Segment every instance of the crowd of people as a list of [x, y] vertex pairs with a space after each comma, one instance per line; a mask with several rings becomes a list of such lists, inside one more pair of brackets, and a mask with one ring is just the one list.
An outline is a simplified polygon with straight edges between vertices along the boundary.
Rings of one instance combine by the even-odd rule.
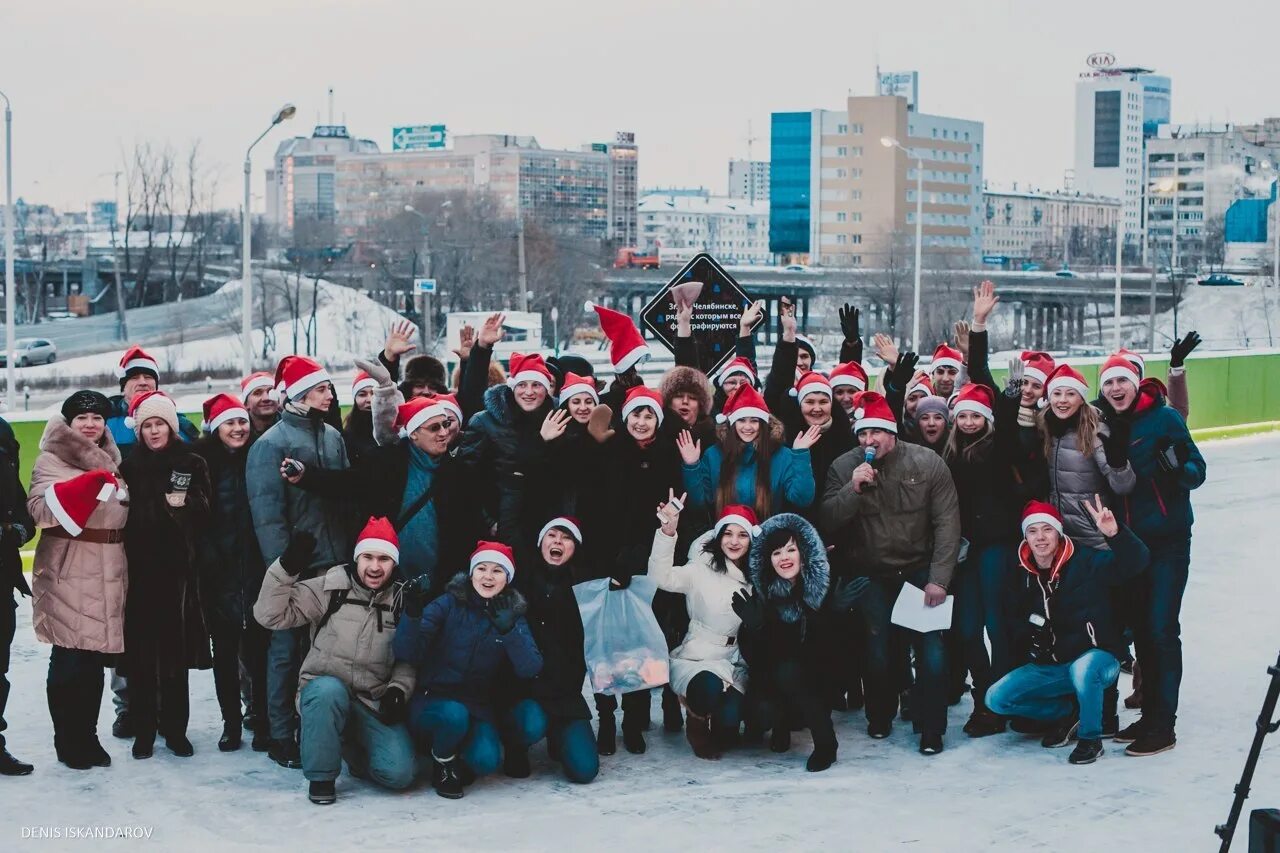
[[[651, 388], [635, 369], [649, 351], [631, 317], [597, 305], [614, 375], [607, 383], [581, 357], [513, 354], [506, 369], [494, 357], [503, 315], [462, 331], [453, 378], [436, 358], [413, 354], [413, 327], [397, 323], [376, 360], [358, 361], [351, 412], [343, 420], [332, 378], [318, 361], [294, 355], [206, 402], [198, 431], [159, 387], [159, 364], [138, 346], [120, 359], [120, 396], [75, 391], [45, 426], [29, 487], [20, 482], [14, 433], [0, 420], [0, 559], [7, 588], [32, 596], [35, 637], [52, 647], [46, 689], [58, 761], [78, 771], [111, 765], [96, 729], [109, 669], [116, 712], [111, 734], [132, 740], [133, 759], [151, 758], [158, 735], [172, 755], [189, 757], [189, 671], [211, 669], [223, 725], [219, 750], [250, 748], [304, 774], [312, 802], [332, 804], [343, 759], [351, 775], [399, 790], [426, 776], [439, 795], [453, 799], [484, 774], [531, 775], [529, 748], [540, 741], [571, 782], [591, 783], [620, 737], [627, 752], [644, 753], [655, 698], [649, 689], [594, 694], [595, 729], [583, 686], [589, 669], [575, 584], [608, 578], [609, 595], [644, 575], [658, 587], [651, 608], [669, 649], [669, 679], [659, 703], [664, 731], [683, 731], [697, 759], [763, 746], [785, 753], [796, 731], [809, 730], [808, 771], [824, 771], [838, 759], [833, 714], [864, 709], [869, 738], [889, 737], [896, 720], [910, 721], [924, 756], [943, 751], [948, 707], [973, 694], [965, 735], [1036, 734], [1046, 748], [1073, 745], [1070, 763], [1093, 763], [1109, 738], [1137, 757], [1173, 748], [1182, 668], [1178, 618], [1189, 569], [1192, 491], [1205, 481], [1206, 465], [1187, 428], [1186, 357], [1200, 340], [1193, 332], [1173, 345], [1166, 384], [1146, 374], [1142, 356], [1121, 350], [1101, 365], [1096, 398], [1080, 372], [1042, 352], [1022, 352], [998, 384], [989, 369], [987, 324], [1000, 299], [986, 281], [974, 288], [973, 311], [923, 369], [884, 334], [871, 339], [884, 370], [866, 370], [858, 309], [840, 309], [844, 343], [828, 371], [784, 300], [771, 371], [758, 371], [753, 334], [762, 306], [745, 307], [735, 357], [711, 379], [700, 370], [689, 305], [678, 305], [676, 364]], [[916, 596], [919, 609], [951, 606], [950, 628], [920, 631], [894, 621], [895, 602]], [[1119, 727], [1120, 670], [1132, 672], [1137, 721]], [[17, 606], [10, 594], [0, 631], [6, 671]], [[20, 776], [33, 770], [1, 747], [0, 773]], [[39, 531], [29, 589], [18, 552]], [[0, 733], [8, 682], [0, 678]]]

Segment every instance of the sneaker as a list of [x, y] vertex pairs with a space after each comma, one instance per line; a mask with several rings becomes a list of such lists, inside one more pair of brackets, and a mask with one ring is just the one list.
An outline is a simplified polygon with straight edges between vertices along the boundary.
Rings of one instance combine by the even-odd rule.
[[1152, 729], [1143, 732], [1131, 743], [1125, 751], [1126, 755], [1136, 757], [1145, 757], [1155, 755], [1173, 749], [1176, 745], [1176, 737], [1172, 729]]
[[503, 768], [505, 775], [511, 778], [528, 778], [532, 772], [527, 750], [521, 749], [505, 749]]
[[225, 752], [236, 751], [242, 746], [242, 733], [241, 724], [234, 722], [224, 722], [223, 734], [218, 742], [218, 750]]
[[884, 722], [868, 721], [867, 732], [870, 737], [874, 739], [883, 739], [889, 737], [893, 729], [892, 721], [882, 721]]
[[336, 795], [335, 782], [331, 781], [313, 781], [309, 783], [309, 787], [308, 796], [311, 802], [318, 805], [326, 805], [333, 804], [337, 799]]
[[944, 749], [943, 739], [941, 734], [931, 733], [922, 733], [920, 737], [919, 752], [924, 755], [931, 756], [941, 753]]
[[1069, 764], [1078, 765], [1094, 763], [1104, 752], [1101, 739], [1080, 739], [1068, 758]]
[[174, 734], [164, 736], [167, 748], [176, 756], [181, 757], [190, 757], [194, 755], [194, 748], [189, 739], [183, 734]]
[[775, 753], [784, 753], [790, 750], [791, 742], [791, 733], [789, 728], [776, 724], [770, 733], [769, 744], [770, 750]]
[[627, 751], [633, 754], [642, 754], [646, 752], [647, 746], [642, 731], [637, 729], [629, 730], [624, 729], [623, 736], [623, 744]]
[[1062, 720], [1041, 739], [1041, 746], [1045, 748], [1058, 748], [1066, 746], [1076, 739], [1079, 723], [1077, 718], [1072, 717]]
[[438, 759], [433, 755], [433, 767], [432, 784], [437, 794], [441, 797], [451, 799], [459, 799], [463, 797], [463, 784], [457, 772], [457, 762], [454, 757], [444, 760]]
[[117, 716], [112, 726], [112, 733], [114, 737], [122, 739], [129, 739], [135, 737], [135, 733], [131, 718], [128, 711], [121, 711]]
[[811, 772], [819, 772], [824, 771], [833, 765], [836, 760], [836, 749], [828, 747], [816, 747], [807, 760], [806, 765], [806, 771]]
[[597, 754], [604, 756], [610, 756], [616, 754], [616, 725], [613, 715], [601, 716], [598, 721], [597, 739]]
[[31, 774], [34, 770], [34, 766], [19, 760], [11, 754], [4, 747], [0, 747], [0, 775], [7, 776], [22, 776]]
[[1138, 720], [1116, 733], [1112, 739], [1117, 743], [1131, 743], [1139, 739], [1143, 733], [1144, 728], [1143, 721], [1140, 717]]
[[301, 769], [300, 751], [297, 742], [292, 738], [272, 739], [268, 751], [268, 756], [280, 766], [292, 769]]
[[973, 712], [963, 728], [964, 733], [972, 738], [984, 737], [1004, 732], [1006, 728], [1006, 721], [1004, 717], [994, 714], [980, 704]]

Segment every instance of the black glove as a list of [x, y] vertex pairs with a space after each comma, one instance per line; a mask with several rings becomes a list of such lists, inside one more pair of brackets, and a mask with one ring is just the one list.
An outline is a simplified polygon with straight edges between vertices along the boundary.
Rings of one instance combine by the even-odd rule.
[[1110, 436], [1099, 436], [1105, 452], [1107, 464], [1114, 469], [1124, 468], [1128, 461], [1128, 452], [1131, 428], [1129, 421], [1122, 417], [1115, 417], [1108, 424], [1110, 431]]
[[416, 577], [404, 583], [401, 591], [402, 611], [405, 616], [414, 620], [420, 619], [422, 615], [430, 594], [430, 580], [428, 575], [424, 574]]
[[1192, 330], [1185, 335], [1182, 339], [1173, 343], [1170, 350], [1169, 368], [1179, 368], [1183, 366], [1186, 357], [1201, 343], [1202, 339], [1196, 331]]
[[862, 596], [870, 584], [870, 579], [866, 577], [858, 577], [851, 579], [838, 579], [832, 588], [827, 601], [828, 606], [835, 612], [848, 612]]
[[838, 310], [840, 324], [845, 340], [852, 342], [860, 339], [860, 313], [858, 308], [845, 303], [843, 307]]
[[295, 577], [310, 566], [314, 556], [316, 540], [312, 534], [306, 531], [296, 531], [291, 537], [289, 542], [279, 559], [282, 568], [290, 575]]
[[519, 617], [515, 610], [514, 602], [509, 601], [501, 605], [491, 605], [487, 608], [486, 613], [490, 621], [499, 634], [507, 634], [513, 629]]
[[16, 524], [6, 524], [0, 532], [0, 548], [20, 548], [29, 538], [25, 529], [22, 525]]
[[919, 357], [914, 351], [901, 352], [894, 365], [890, 368], [889, 381], [893, 388], [904, 390], [910, 382], [915, 373]]
[[380, 703], [380, 714], [382, 721], [388, 725], [394, 725], [403, 721], [407, 718], [407, 697], [399, 686], [390, 686], [384, 693]]
[[758, 631], [764, 624], [764, 605], [762, 599], [753, 593], [749, 595], [740, 590], [733, 595], [731, 605], [733, 610], [739, 617], [743, 625], [751, 631]]
[[623, 575], [620, 577], [610, 577], [610, 590], [619, 590], [628, 588], [632, 579], [631, 575]]
[[1189, 459], [1190, 455], [1190, 449], [1184, 441], [1176, 441], [1164, 435], [1156, 442], [1156, 458], [1161, 470], [1168, 472], [1179, 472]]

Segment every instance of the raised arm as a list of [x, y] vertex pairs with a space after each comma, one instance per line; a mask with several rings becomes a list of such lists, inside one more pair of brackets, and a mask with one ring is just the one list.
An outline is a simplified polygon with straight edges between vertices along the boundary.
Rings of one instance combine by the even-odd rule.
[[253, 607], [253, 615], [256, 621], [265, 628], [275, 630], [299, 627], [319, 621], [327, 610], [327, 599], [323, 594], [324, 576], [299, 582], [298, 575], [291, 574], [284, 569], [280, 560], [276, 560], [266, 572], [258, 598]]

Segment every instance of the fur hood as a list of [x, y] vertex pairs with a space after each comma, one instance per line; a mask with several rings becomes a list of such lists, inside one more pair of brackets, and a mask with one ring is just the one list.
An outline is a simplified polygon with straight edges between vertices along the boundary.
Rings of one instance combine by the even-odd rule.
[[[800, 603], [813, 612], [818, 610], [827, 594], [830, 581], [830, 568], [825, 546], [814, 526], [802, 517], [793, 513], [781, 513], [768, 519], [763, 523], [760, 534], [754, 537], [749, 555], [748, 578], [756, 593], [769, 602], [776, 602], [783, 620], [794, 623], [801, 616]], [[803, 563], [800, 576], [801, 592], [799, 599], [778, 596], [773, 582], [780, 580], [772, 568], [771, 554], [765, 552], [764, 544], [771, 534], [779, 530], [789, 531], [794, 537]]]
[[696, 397], [698, 401], [700, 418], [712, 417], [713, 390], [710, 381], [706, 375], [697, 369], [686, 366], [675, 366], [667, 371], [662, 377], [658, 389], [666, 407], [670, 407], [672, 398], [677, 394], [686, 393]]
[[[445, 591], [450, 595], [460, 604], [467, 606], [473, 606], [475, 598], [468, 593], [472, 590], [469, 573], [459, 571], [449, 582]], [[515, 588], [514, 584], [510, 583], [500, 593], [491, 600], [496, 607], [510, 603], [513, 607], [516, 614], [523, 617], [527, 612], [528, 607], [526, 598]]]
[[54, 415], [48, 423], [39, 444], [40, 451], [50, 453], [72, 466], [85, 471], [104, 469], [118, 475], [122, 456], [109, 429], [105, 430], [101, 446], [95, 445], [70, 427], [62, 415]]
[[[769, 426], [770, 434], [776, 448], [787, 446], [786, 437], [786, 431], [784, 425], [777, 417], [770, 415], [769, 420]], [[726, 438], [731, 425], [727, 423], [718, 423], [716, 426], [716, 435], [718, 443], [723, 443]]]

